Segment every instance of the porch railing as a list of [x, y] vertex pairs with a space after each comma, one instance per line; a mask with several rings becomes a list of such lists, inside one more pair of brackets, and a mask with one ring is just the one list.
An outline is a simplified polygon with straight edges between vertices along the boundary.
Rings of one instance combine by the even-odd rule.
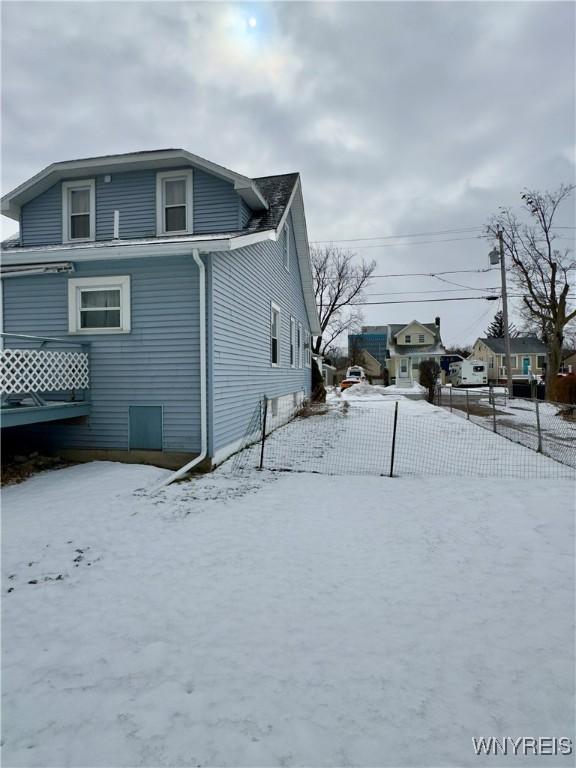
[[[0, 351], [0, 393], [5, 401], [8, 397], [30, 395], [39, 405], [42, 394], [70, 392], [75, 399], [75, 392], [82, 392], [85, 400], [89, 389], [90, 377], [89, 345], [81, 342], [64, 339], [17, 334], [1, 333], [0, 338], [14, 340], [19, 346], [3, 347]], [[48, 345], [67, 346], [75, 346], [75, 350], [47, 349]]]

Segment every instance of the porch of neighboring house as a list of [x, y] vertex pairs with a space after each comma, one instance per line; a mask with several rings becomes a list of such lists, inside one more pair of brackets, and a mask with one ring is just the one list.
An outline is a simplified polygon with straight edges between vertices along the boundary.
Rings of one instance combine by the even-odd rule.
[[399, 387], [411, 388], [415, 383], [419, 383], [420, 372], [418, 367], [421, 360], [435, 359], [440, 366], [441, 360], [445, 355], [433, 354], [405, 355], [400, 355], [387, 359], [387, 365], [389, 372], [390, 382]]
[[0, 423], [2, 428], [13, 427], [87, 416], [90, 412], [89, 389], [89, 345], [71, 340], [18, 334], [2, 333], [0, 337], [2, 342], [0, 353], [0, 392], [1, 396]]

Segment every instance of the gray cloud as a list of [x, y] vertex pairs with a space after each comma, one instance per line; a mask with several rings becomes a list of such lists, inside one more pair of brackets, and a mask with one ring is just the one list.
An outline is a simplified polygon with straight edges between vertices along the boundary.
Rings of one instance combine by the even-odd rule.
[[[561, 2], [463, 3], [202, 3], [29, 2], [3, 4], [3, 192], [55, 160], [156, 147], [180, 146], [251, 176], [298, 170], [302, 173], [310, 239], [365, 237], [478, 226], [500, 205], [516, 204], [523, 186], [550, 188], [575, 177], [575, 5]], [[487, 244], [475, 238], [453, 242], [389, 248], [358, 248], [358, 253], [378, 261], [378, 273], [485, 268]], [[446, 341], [469, 341], [484, 329], [495, 305], [478, 302], [365, 307], [366, 322], [393, 322], [441, 315]], [[432, 279], [374, 280], [372, 294], [447, 287]], [[493, 274], [456, 276], [455, 281], [477, 286], [498, 285]], [[254, 31], [244, 25], [251, 14], [258, 20]], [[566, 210], [563, 223], [574, 225], [572, 211]]]

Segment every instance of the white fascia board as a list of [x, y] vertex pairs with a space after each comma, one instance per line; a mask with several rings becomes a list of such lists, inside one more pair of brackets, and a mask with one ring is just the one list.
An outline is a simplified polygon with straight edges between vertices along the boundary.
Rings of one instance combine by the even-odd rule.
[[164, 151], [136, 153], [54, 163], [39, 172], [2, 197], [1, 206], [1, 214], [18, 221], [21, 205], [44, 191], [62, 179], [75, 179], [91, 173], [97, 175], [108, 173], [142, 169], [170, 169], [190, 165], [204, 170], [218, 177], [233, 183], [236, 190], [254, 210], [268, 209], [268, 205], [252, 180], [184, 150]]
[[112, 259], [157, 257], [189, 255], [194, 247], [203, 253], [233, 250], [275, 238], [273, 229], [262, 232], [244, 236], [219, 238], [175, 238], [168, 240], [156, 239], [145, 243], [109, 241], [85, 244], [45, 246], [41, 248], [9, 249], [2, 253], [2, 260], [5, 267], [25, 264], [43, 264], [53, 262], [57, 256], [75, 262], [83, 262]]
[[308, 239], [300, 177], [298, 177], [288, 203], [276, 231], [276, 239], [279, 239], [283, 227], [292, 208], [295, 214], [292, 218], [295, 241], [305, 304], [310, 327], [311, 336], [318, 336], [322, 333], [317, 310]]

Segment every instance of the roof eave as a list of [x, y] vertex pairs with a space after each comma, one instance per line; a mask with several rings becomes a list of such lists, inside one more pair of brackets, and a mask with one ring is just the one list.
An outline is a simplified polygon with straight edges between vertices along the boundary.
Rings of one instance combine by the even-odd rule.
[[251, 179], [184, 150], [161, 150], [157, 152], [134, 153], [53, 163], [2, 197], [1, 204], [1, 213], [15, 220], [19, 219], [21, 206], [43, 192], [64, 178], [80, 178], [89, 174], [145, 169], [155, 169], [175, 167], [186, 165], [197, 167], [234, 184], [234, 188], [253, 210], [267, 210], [269, 206], [267, 202]]

